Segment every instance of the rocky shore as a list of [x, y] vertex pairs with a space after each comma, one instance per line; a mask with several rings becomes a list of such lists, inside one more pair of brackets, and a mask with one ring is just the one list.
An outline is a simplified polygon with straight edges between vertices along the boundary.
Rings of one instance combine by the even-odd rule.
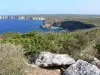
[[61, 23], [61, 21], [57, 20], [45, 20], [44, 25], [40, 26], [43, 28], [52, 29], [58, 29], [60, 27]]

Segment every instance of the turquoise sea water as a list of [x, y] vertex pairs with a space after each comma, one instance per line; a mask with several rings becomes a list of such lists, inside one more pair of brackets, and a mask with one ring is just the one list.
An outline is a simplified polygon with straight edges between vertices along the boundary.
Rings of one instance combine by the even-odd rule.
[[42, 32], [50, 32], [48, 31], [54, 32], [58, 32], [62, 30], [62, 29], [59, 28], [55, 29], [48, 30], [48, 29], [43, 28], [39, 27], [43, 24], [43, 21], [41, 20], [25, 20], [11, 19], [2, 19], [4, 20], [0, 20], [0, 33], [11, 32], [18, 32], [22, 33], [29, 32], [35, 30]]

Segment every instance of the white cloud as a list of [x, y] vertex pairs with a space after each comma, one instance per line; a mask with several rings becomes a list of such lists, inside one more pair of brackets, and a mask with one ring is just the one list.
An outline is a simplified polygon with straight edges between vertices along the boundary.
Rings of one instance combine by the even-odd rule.
[[34, 9], [38, 12], [45, 10], [43, 9], [45, 8], [41, 8], [39, 7]]

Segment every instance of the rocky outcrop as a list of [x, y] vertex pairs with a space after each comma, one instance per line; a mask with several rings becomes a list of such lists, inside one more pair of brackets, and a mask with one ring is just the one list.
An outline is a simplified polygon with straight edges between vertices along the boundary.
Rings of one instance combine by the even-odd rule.
[[81, 55], [83, 56], [83, 60], [84, 60], [91, 64], [97, 66], [100, 70], [100, 60], [97, 58], [93, 56], [86, 54], [85, 56]]
[[75, 60], [68, 55], [66, 54], [56, 54], [48, 52], [40, 52], [42, 53], [38, 54], [33, 55], [33, 56], [30, 61], [31, 61], [31, 65], [27, 65], [34, 68], [35, 68], [35, 69], [39, 67], [45, 68], [47, 71], [47, 69], [54, 70], [52, 69], [57, 69], [61, 70], [58, 72], [62, 75], [100, 75], [100, 60], [92, 56], [88, 56], [87, 60], [88, 59], [90, 59], [85, 61], [81, 60], [78, 60], [75, 64]]
[[78, 60], [75, 64], [71, 65], [68, 69], [65, 70], [64, 75], [100, 75], [100, 71], [96, 66], [91, 64], [87, 62], [82, 60]]
[[55, 54], [48, 52], [41, 52], [37, 58], [35, 62], [35, 65], [42, 67], [46, 67], [59, 66], [70, 65], [75, 63], [75, 60], [68, 55], [66, 54]]
[[94, 57], [93, 58], [90, 63], [96, 66], [100, 69], [100, 60]]
[[50, 24], [46, 24], [39, 27], [50, 29], [51, 27], [51, 25]]

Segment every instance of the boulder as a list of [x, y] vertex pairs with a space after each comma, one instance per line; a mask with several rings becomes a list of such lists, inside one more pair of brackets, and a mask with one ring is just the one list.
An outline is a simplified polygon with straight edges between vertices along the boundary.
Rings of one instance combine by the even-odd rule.
[[42, 67], [50, 67], [59, 66], [70, 65], [76, 62], [75, 61], [75, 60], [68, 55], [66, 54], [55, 54], [48, 52], [41, 52], [35, 62], [35, 65]]
[[87, 62], [82, 60], [78, 60], [75, 64], [71, 65], [68, 69], [66, 69], [63, 75], [100, 75], [100, 71], [96, 66], [91, 64]]
[[29, 59], [29, 63], [34, 65], [37, 58], [38, 58], [39, 54], [32, 54], [34, 55], [30, 55], [28, 59]]
[[97, 66], [100, 70], [100, 60], [97, 58], [93, 56], [86, 54], [84, 57], [86, 58], [84, 60], [91, 64]]
[[100, 60], [94, 57], [93, 58], [90, 63], [96, 66], [100, 69]]

